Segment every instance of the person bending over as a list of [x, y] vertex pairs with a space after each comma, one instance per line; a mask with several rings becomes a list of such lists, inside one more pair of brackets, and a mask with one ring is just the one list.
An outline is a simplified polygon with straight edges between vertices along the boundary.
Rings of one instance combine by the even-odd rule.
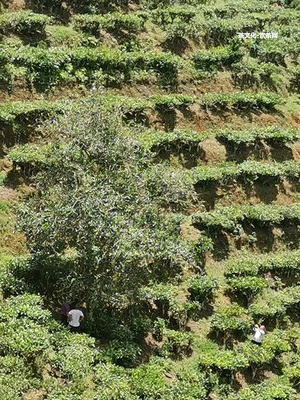
[[70, 331], [73, 332], [77, 333], [80, 332], [80, 324], [83, 319], [84, 319], [84, 315], [82, 311], [79, 308], [75, 307], [73, 308], [75, 309], [71, 309], [68, 314], [68, 320]]
[[265, 335], [266, 331], [266, 329], [264, 325], [260, 325], [260, 326], [256, 324], [253, 330], [254, 330], [254, 335], [252, 341], [254, 343], [258, 345], [261, 345]]

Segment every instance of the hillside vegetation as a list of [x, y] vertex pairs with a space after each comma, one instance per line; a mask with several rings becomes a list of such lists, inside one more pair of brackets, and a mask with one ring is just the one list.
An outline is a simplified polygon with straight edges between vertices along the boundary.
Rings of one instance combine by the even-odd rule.
[[[2, 0], [0, 7], [0, 393], [0, 400], [294, 400], [300, 398], [300, 78], [300, 1], [294, 0]], [[79, 334], [72, 333], [59, 321], [62, 302], [75, 300], [86, 303], [87, 314]], [[254, 324], [264, 324], [267, 330], [261, 347], [251, 342]]]

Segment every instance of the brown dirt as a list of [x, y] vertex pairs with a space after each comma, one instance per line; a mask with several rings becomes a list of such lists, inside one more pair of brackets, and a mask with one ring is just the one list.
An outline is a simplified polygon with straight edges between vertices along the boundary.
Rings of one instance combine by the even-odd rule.
[[292, 121], [290, 121], [292, 126], [297, 127], [299, 127], [300, 125], [300, 117], [298, 116], [292, 115], [290, 119]]
[[14, 11], [21, 10], [19, 9], [24, 9], [25, 7], [25, 0], [11, 0], [10, 4], [9, 5], [9, 10]]
[[1, 252], [6, 252], [8, 253], [17, 255], [26, 253], [26, 251], [25, 238], [23, 234], [15, 233], [11, 232], [11, 233], [5, 235], [5, 237], [1, 237], [0, 240], [0, 246]]
[[199, 231], [194, 227], [188, 223], [183, 223], [180, 228], [181, 230], [181, 234], [183, 238], [188, 240], [195, 241], [199, 240], [199, 239], [201, 235]]
[[[70, 87], [67, 85], [63, 85], [53, 90], [53, 92], [46, 94], [36, 92], [27, 88], [25, 80], [20, 79], [19, 81], [15, 81], [13, 91], [10, 95], [6, 90], [0, 89], [0, 102], [23, 100], [43, 99], [45, 97], [52, 100], [63, 98], [75, 98], [89, 93], [89, 88], [84, 88], [80, 85], [74, 85]], [[236, 89], [227, 81], [227, 78], [222, 78], [222, 80], [214, 81], [209, 80], [196, 84], [186, 77], [182, 77], [183, 82], [179, 81], [177, 88], [173, 88], [171, 92], [176, 93], [184, 93], [193, 96], [200, 96], [212, 90], [213, 85], [213, 92], [232, 92]], [[121, 88], [107, 88], [107, 91], [122, 95], [140, 96], [145, 97], [157, 94], [165, 94], [170, 92], [170, 90], [158, 86], [157, 79], [146, 84], [134, 83], [124, 83]], [[103, 31], [103, 35], [108, 46], [116, 46], [117, 42], [113, 35]]]
[[46, 394], [47, 393], [43, 390], [32, 390], [23, 395], [23, 400], [42, 400]]
[[18, 198], [19, 197], [19, 193], [15, 190], [10, 188], [4, 187], [0, 187], [0, 200], [14, 200]]
[[298, 227], [293, 223], [284, 222], [274, 227], [270, 225], [259, 226], [258, 224], [244, 222], [243, 224], [244, 233], [240, 236], [236, 236], [226, 231], [211, 232], [210, 236], [214, 243], [214, 249], [212, 252], [212, 256], [215, 261], [221, 261], [226, 259], [233, 254], [241, 250], [247, 250], [259, 253], [266, 253], [280, 250], [293, 249], [298, 248], [300, 241], [300, 236]]
[[241, 372], [237, 372], [235, 375], [235, 379], [238, 384], [241, 388], [244, 388], [248, 386], [247, 381], [245, 377]]
[[0, 103], [4, 103], [14, 101], [27, 101], [42, 100], [46, 99], [50, 101], [69, 99], [76, 99], [80, 97], [86, 96], [90, 94], [90, 91], [81, 87], [77, 87], [65, 86], [57, 89], [51, 93], [47, 94], [39, 93], [35, 91], [31, 91], [25, 88], [20, 84], [12, 94], [8, 94], [6, 91], [0, 90]]
[[210, 139], [204, 140], [206, 141], [201, 142], [199, 146], [200, 150], [204, 153], [204, 155], [203, 159], [205, 163], [210, 164], [214, 164], [218, 163], [225, 162], [227, 158], [226, 150], [225, 146], [221, 145], [217, 140]]
[[293, 154], [294, 159], [296, 160], [300, 160], [300, 141], [298, 141], [290, 145], [291, 150]]
[[101, 31], [100, 36], [101, 34], [101, 37], [105, 43], [106, 44], [109, 46], [116, 47], [118, 46], [118, 42], [116, 38], [113, 35], [106, 31]]
[[[156, 153], [155, 162], [166, 161], [175, 166], [181, 165], [185, 168], [191, 168], [201, 164], [218, 164], [225, 161], [232, 161], [240, 163], [246, 160], [269, 161], [275, 161], [280, 162], [288, 160], [297, 160], [297, 157], [300, 157], [300, 147], [291, 148], [291, 145], [271, 146], [267, 145], [264, 141], [259, 141], [255, 143], [238, 143], [217, 141], [216, 139], [210, 139], [199, 143], [195, 142], [187, 143], [175, 142], [167, 147], [162, 145], [154, 146], [152, 150]], [[155, 119], [155, 124], [158, 122]]]
[[12, 168], [12, 162], [8, 160], [4, 159], [0, 159], [0, 171], [5, 171], [7, 172], [11, 170]]
[[255, 143], [243, 143], [231, 142], [233, 141], [228, 142], [224, 140], [224, 145], [228, 154], [227, 161], [231, 161], [242, 162], [248, 159], [257, 160], [268, 160], [272, 159], [271, 154], [271, 150], [267, 144], [262, 141]]
[[201, 86], [197, 89], [202, 91], [200, 93], [218, 92], [227, 93], [233, 92], [237, 90], [232, 79], [231, 74], [230, 72], [226, 71], [224, 72], [220, 72], [210, 81], [205, 81], [198, 86]]
[[195, 186], [198, 196], [199, 201], [202, 202], [207, 210], [211, 210], [217, 206], [228, 206], [233, 204], [270, 204], [275, 202], [282, 205], [299, 203], [299, 196], [298, 187], [294, 182], [287, 180], [276, 182], [266, 179], [259, 179], [253, 183], [246, 184], [234, 181], [223, 184], [213, 182], [209, 184], [200, 183]]

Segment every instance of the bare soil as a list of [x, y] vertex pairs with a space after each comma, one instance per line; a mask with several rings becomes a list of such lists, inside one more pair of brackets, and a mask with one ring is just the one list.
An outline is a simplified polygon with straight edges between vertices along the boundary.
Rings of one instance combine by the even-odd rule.
[[265, 253], [277, 251], [284, 249], [295, 249], [299, 247], [300, 241], [300, 233], [298, 225], [292, 222], [284, 222], [273, 227], [264, 223], [264, 227], [254, 223], [243, 223], [244, 234], [237, 236], [223, 230], [211, 232], [210, 236], [214, 243], [214, 249], [212, 253], [214, 260], [219, 261], [224, 260], [237, 251], [244, 250], [248, 250], [260, 253]]
[[209, 164], [215, 164], [225, 162], [227, 159], [226, 148], [216, 140], [208, 139], [202, 142], [201, 142], [199, 146], [199, 150], [203, 153], [203, 159], [204, 163]]
[[9, 4], [9, 10], [13, 11], [17, 11], [21, 9], [24, 9], [26, 5], [26, 4], [25, 0], [11, 0]]
[[19, 193], [15, 190], [7, 187], [0, 187], [0, 200], [14, 200], [18, 198], [19, 197]]

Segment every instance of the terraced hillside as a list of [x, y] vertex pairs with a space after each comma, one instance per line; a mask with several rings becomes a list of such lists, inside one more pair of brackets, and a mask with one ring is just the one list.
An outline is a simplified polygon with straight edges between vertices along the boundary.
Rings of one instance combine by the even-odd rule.
[[[0, 273], [1, 292], [0, 313], [0, 400], [201, 400], [300, 399], [300, 384], [300, 229], [300, 2], [295, 0], [101, 0], [2, 0], [0, 7]], [[126, 142], [132, 144], [132, 158], [139, 154], [147, 160], [132, 173], [134, 196], [129, 190], [131, 169], [127, 168], [119, 183], [125, 200], [114, 196], [103, 202], [102, 192], [91, 191], [87, 209], [60, 207], [68, 197], [57, 189], [52, 214], [42, 215], [38, 205], [30, 202], [61, 174], [61, 183], [85, 169], [73, 167], [90, 156], [84, 142], [93, 144], [93, 151], [100, 151], [88, 129], [94, 126], [88, 120], [96, 109], [105, 110], [105, 121], [117, 121], [112, 131], [124, 134], [124, 159], [127, 164]], [[114, 219], [103, 236], [114, 243], [125, 232], [132, 241], [116, 251], [134, 271], [127, 283], [133, 297], [110, 290], [126, 269], [111, 273], [113, 266], [106, 259], [107, 275], [99, 275], [93, 251], [108, 252], [105, 241], [86, 256], [94, 269], [80, 263], [74, 254], [62, 255], [63, 240], [54, 243], [50, 225], [69, 240], [71, 234], [91, 229], [100, 236], [96, 211], [98, 206], [104, 215], [109, 206]], [[88, 305], [82, 334], [74, 335], [58, 321], [60, 305], [76, 293]], [[114, 213], [122, 206], [133, 221], [148, 218], [147, 227], [135, 232], [130, 221], [122, 225]], [[261, 347], [251, 342], [254, 324], [264, 324], [268, 330]], [[127, 206], [127, 197], [150, 205], [155, 204], [148, 213]], [[76, 153], [68, 143], [57, 143], [56, 132], [69, 134]], [[95, 282], [104, 278], [108, 281], [94, 297]], [[159, 219], [161, 215], [173, 226], [168, 243], [167, 226]], [[166, 230], [147, 242], [148, 236], [158, 228]], [[80, 219], [94, 218], [94, 224], [81, 226]], [[24, 218], [21, 230], [14, 227], [21, 214]], [[71, 132], [76, 129], [83, 134], [75, 140]], [[83, 194], [75, 183], [79, 204]], [[19, 207], [25, 201], [29, 206], [19, 214]], [[179, 263], [187, 254], [192, 254], [189, 262]], [[177, 255], [177, 235], [183, 249]], [[143, 275], [143, 285], [137, 285], [139, 273]], [[112, 163], [107, 169], [116, 177]], [[34, 221], [37, 214], [46, 218]], [[84, 109], [87, 117], [85, 134]]]

